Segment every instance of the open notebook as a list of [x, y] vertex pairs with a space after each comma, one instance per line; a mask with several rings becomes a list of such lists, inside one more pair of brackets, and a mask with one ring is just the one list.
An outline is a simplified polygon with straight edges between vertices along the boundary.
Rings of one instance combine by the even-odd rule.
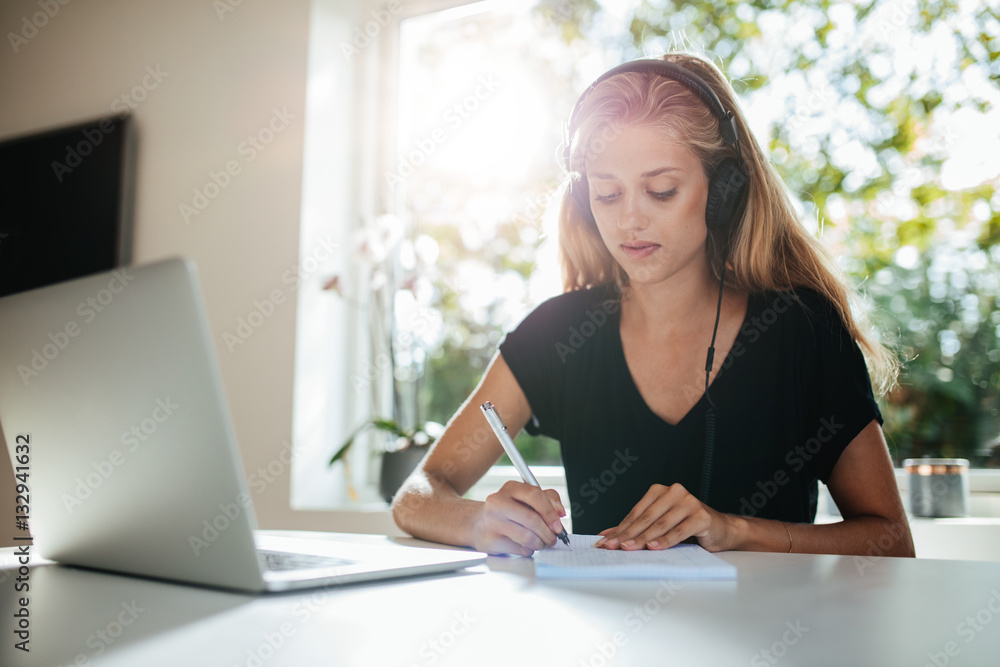
[[685, 579], [735, 579], [737, 574], [736, 567], [695, 544], [680, 544], [668, 549], [656, 551], [627, 551], [600, 549], [593, 546], [600, 536], [575, 534], [570, 536], [572, 549], [559, 542], [553, 547], [536, 552], [534, 556], [536, 577], [540, 579], [657, 579], [662, 578]]

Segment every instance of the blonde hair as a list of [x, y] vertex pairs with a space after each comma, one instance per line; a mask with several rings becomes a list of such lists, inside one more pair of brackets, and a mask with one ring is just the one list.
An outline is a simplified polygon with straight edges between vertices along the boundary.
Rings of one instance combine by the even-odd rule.
[[[820, 242], [810, 234], [798, 220], [784, 184], [751, 133], [727, 79], [712, 62], [693, 54], [669, 53], [662, 58], [688, 69], [703, 79], [717, 95], [724, 108], [733, 112], [749, 183], [745, 203], [728, 229], [709, 231], [706, 247], [712, 272], [718, 279], [725, 261], [728, 284], [745, 293], [810, 288], [832, 303], [852, 338], [861, 345], [875, 390], [883, 395], [895, 386], [900, 365], [897, 356], [879, 341], [862, 300]], [[611, 77], [592, 88], [576, 112], [569, 163], [574, 188], [587, 189], [585, 162], [624, 128], [637, 126], [657, 128], [682, 143], [699, 158], [708, 179], [721, 161], [736, 154], [721, 138], [718, 119], [696, 94], [681, 83], [652, 72], [628, 72]], [[625, 288], [629, 278], [605, 246], [595, 223], [588, 221], [567, 186], [559, 213], [559, 235], [564, 291], [572, 291], [614, 281]]]

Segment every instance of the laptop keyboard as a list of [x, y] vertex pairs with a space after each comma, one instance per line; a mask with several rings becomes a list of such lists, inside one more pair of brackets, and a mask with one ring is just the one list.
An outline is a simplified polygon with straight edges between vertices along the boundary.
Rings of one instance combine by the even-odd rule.
[[283, 571], [305, 569], [327, 568], [351, 564], [355, 561], [335, 557], [267, 550], [257, 549], [258, 557], [262, 566], [266, 569], [272, 571]]

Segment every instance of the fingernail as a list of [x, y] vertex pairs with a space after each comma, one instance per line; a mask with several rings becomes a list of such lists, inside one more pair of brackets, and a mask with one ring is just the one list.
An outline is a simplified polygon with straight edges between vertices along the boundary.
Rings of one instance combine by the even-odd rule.
[[550, 526], [550, 527], [554, 533], [559, 534], [564, 529], [560, 521], [554, 521]]
[[647, 543], [647, 547], [650, 548], [655, 549], [659, 547], [659, 542], [655, 540], [654, 540]]
[[618, 539], [616, 538], [612, 538], [607, 541], [606, 546], [610, 548], [612, 548], [618, 544]]
[[627, 548], [628, 548], [635, 545], [635, 541], [634, 539], [630, 539], [622, 544], [622, 547]]

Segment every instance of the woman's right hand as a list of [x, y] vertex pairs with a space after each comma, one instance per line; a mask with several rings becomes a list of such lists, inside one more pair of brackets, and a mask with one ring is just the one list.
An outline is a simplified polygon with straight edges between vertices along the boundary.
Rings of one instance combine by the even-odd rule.
[[393, 516], [399, 527], [414, 537], [426, 540], [471, 547], [487, 553], [530, 556], [534, 551], [556, 543], [556, 532], [563, 530], [559, 518], [567, 514], [556, 490], [543, 489], [518, 481], [510, 481], [484, 501], [465, 498], [466, 494], [503, 455], [504, 450], [479, 407], [489, 399], [496, 407], [511, 437], [515, 437], [532, 416], [531, 405], [499, 351], [494, 357], [475, 391], [449, 422], [440, 438], [394, 498]]
[[509, 554], [530, 557], [534, 551], [554, 545], [559, 531], [563, 529], [560, 518], [567, 513], [555, 489], [543, 489], [519, 481], [508, 481], [496, 492], [488, 496], [482, 505], [475, 522], [473, 547], [477, 550], [493, 554]]

